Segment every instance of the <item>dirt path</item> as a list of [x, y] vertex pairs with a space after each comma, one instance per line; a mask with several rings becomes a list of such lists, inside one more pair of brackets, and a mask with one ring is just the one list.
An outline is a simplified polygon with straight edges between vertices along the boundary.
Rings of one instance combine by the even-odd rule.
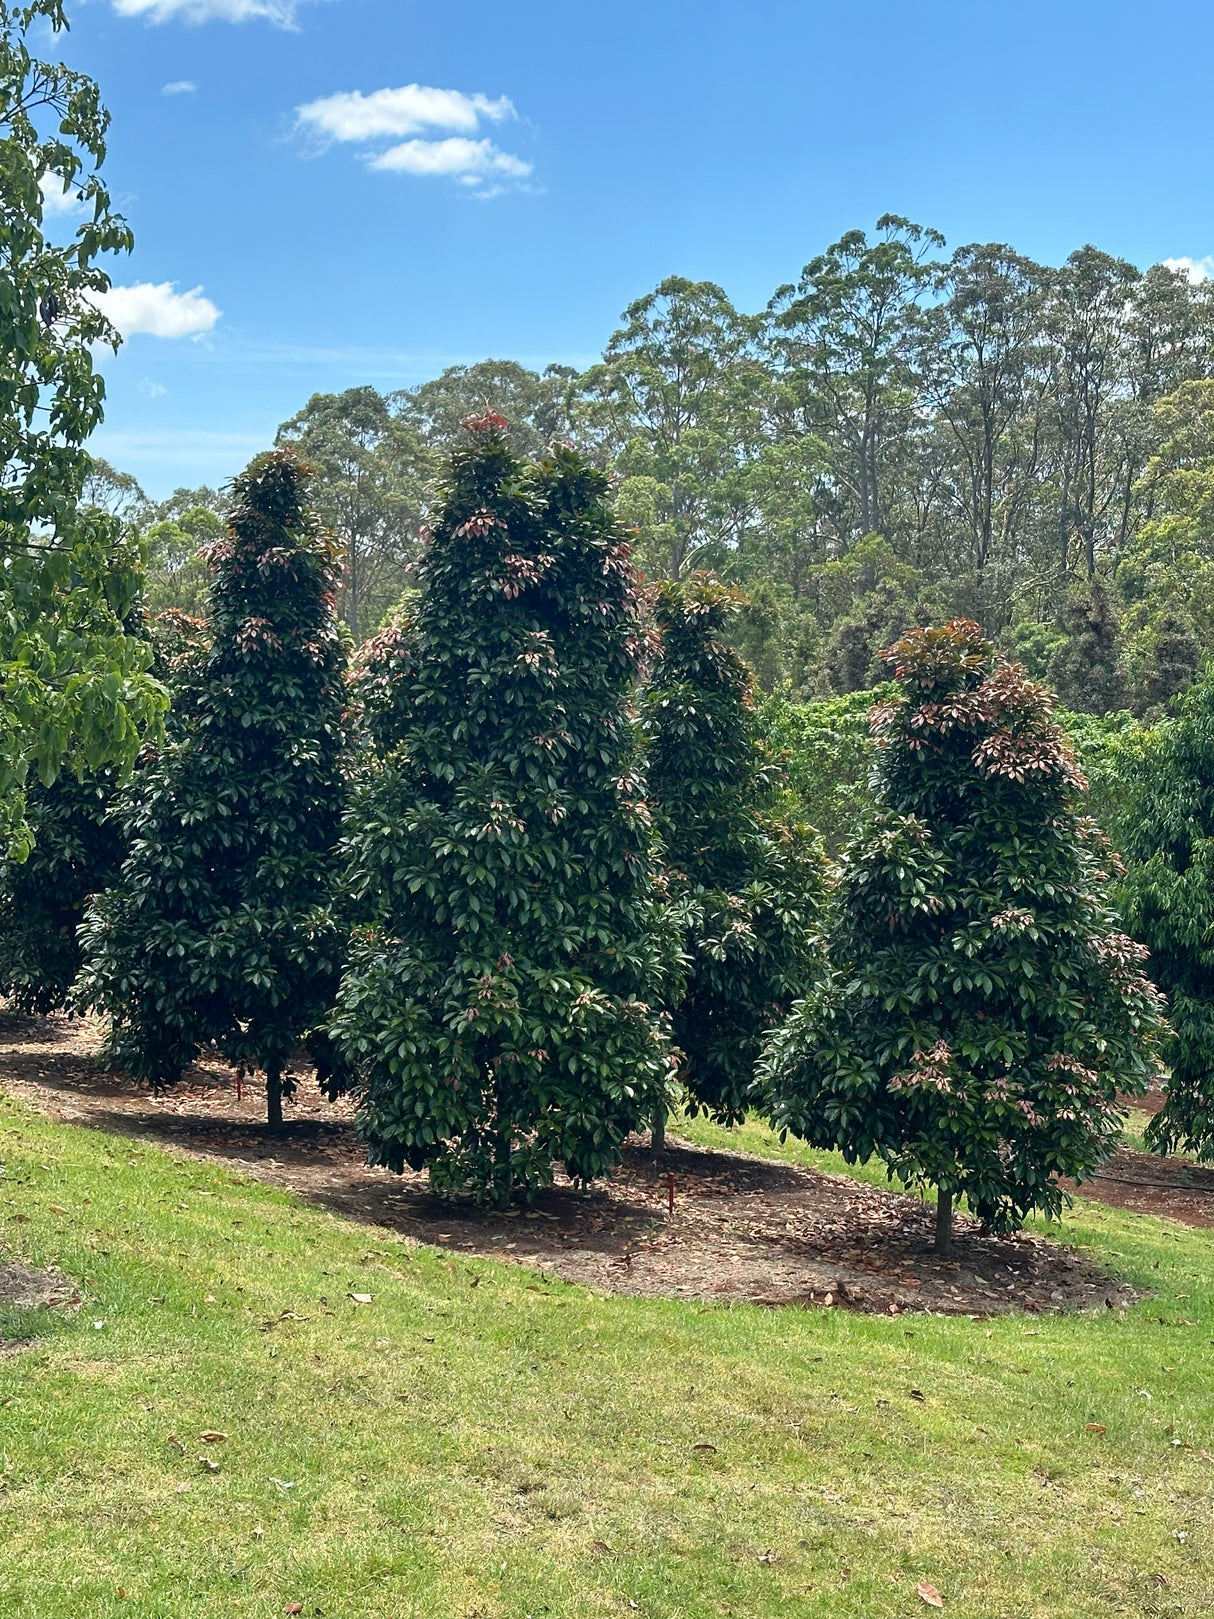
[[[395, 1176], [364, 1164], [348, 1104], [328, 1105], [303, 1077], [284, 1132], [272, 1136], [262, 1122], [261, 1088], [246, 1087], [242, 1098], [226, 1069], [197, 1066], [177, 1090], [156, 1098], [97, 1067], [97, 1031], [88, 1021], [0, 1019], [0, 1085], [54, 1118], [154, 1141], [287, 1188], [343, 1216], [390, 1227], [428, 1243], [524, 1264], [572, 1282], [612, 1292], [727, 1302], [834, 1305], [875, 1312], [931, 1311], [985, 1315], [1016, 1308], [1037, 1311], [1127, 1305], [1136, 1295], [1062, 1246], [1023, 1234], [1007, 1241], [983, 1238], [970, 1220], [959, 1219], [954, 1260], [943, 1263], [931, 1253], [932, 1213], [919, 1200], [836, 1176], [731, 1152], [703, 1150], [675, 1138], [660, 1157], [642, 1143], [630, 1144], [618, 1177], [587, 1192], [555, 1186], [526, 1211], [493, 1212], [437, 1198], [422, 1175]], [[1128, 1153], [1156, 1175], [1174, 1166]]]

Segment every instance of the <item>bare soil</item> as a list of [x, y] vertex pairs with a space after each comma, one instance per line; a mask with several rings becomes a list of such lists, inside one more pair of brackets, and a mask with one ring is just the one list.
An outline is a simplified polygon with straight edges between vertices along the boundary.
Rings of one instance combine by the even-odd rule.
[[[327, 1104], [304, 1073], [284, 1131], [273, 1135], [264, 1124], [264, 1091], [247, 1083], [241, 1092], [225, 1067], [200, 1064], [172, 1092], [154, 1096], [97, 1066], [98, 1030], [89, 1021], [0, 1017], [0, 1085], [56, 1119], [146, 1139], [284, 1187], [342, 1216], [388, 1227], [435, 1246], [518, 1263], [599, 1291], [722, 1302], [831, 1306], [894, 1314], [926, 1311], [984, 1316], [1013, 1309], [1044, 1311], [1126, 1306], [1138, 1295], [1059, 1244], [1024, 1234], [1004, 1240], [983, 1237], [973, 1222], [959, 1215], [951, 1261], [932, 1254], [934, 1211], [915, 1198], [816, 1171], [727, 1151], [705, 1150], [672, 1136], [664, 1154], [654, 1154], [644, 1140], [630, 1141], [617, 1176], [588, 1190], [554, 1186], [526, 1210], [495, 1211], [434, 1195], [423, 1175], [398, 1176], [365, 1165], [348, 1103]], [[1181, 1219], [1202, 1198], [1165, 1177], [1178, 1166], [1127, 1151], [1109, 1169], [1133, 1159], [1135, 1187], [1090, 1182], [1084, 1193]], [[1212, 1208], [1193, 1208], [1193, 1223], [1214, 1224]]]

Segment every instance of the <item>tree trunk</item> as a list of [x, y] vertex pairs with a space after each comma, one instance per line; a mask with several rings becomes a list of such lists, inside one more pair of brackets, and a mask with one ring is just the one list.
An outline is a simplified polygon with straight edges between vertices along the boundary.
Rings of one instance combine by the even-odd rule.
[[951, 1193], [938, 1187], [937, 1198], [935, 1239], [935, 1252], [944, 1258], [951, 1254], [953, 1230], [952, 1226], [953, 1198]]
[[655, 1152], [664, 1152], [666, 1144], [666, 1133], [667, 1111], [664, 1106], [653, 1115], [651, 1127], [651, 1149]]
[[281, 1130], [283, 1126], [283, 1087], [280, 1074], [276, 1071], [267, 1074], [266, 1091], [268, 1124], [273, 1131]]

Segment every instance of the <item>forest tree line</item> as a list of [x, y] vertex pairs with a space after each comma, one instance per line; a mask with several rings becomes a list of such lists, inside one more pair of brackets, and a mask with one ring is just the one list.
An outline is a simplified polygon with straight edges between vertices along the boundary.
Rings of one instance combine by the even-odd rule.
[[[468, 413], [491, 408], [510, 420], [514, 447], [527, 456], [555, 438], [571, 441], [614, 476], [616, 508], [635, 532], [638, 561], [649, 576], [677, 579], [705, 567], [744, 590], [750, 601], [733, 633], [764, 687], [801, 699], [843, 694], [874, 684], [880, 651], [908, 627], [965, 613], [1080, 711], [1153, 713], [1188, 684], [1214, 647], [1214, 576], [1202, 519], [1214, 453], [1214, 288], [1182, 266], [1141, 269], [1088, 245], [1050, 268], [1002, 244], [968, 244], [948, 254], [938, 232], [886, 215], [873, 233], [847, 231], [754, 315], [739, 312], [718, 285], [671, 277], [627, 308], [599, 363], [583, 373], [556, 364], [539, 373], [508, 360], [453, 367], [418, 387], [384, 394], [368, 386], [313, 397], [277, 434], [319, 469], [316, 504], [348, 555], [341, 614], [358, 640], [375, 631], [409, 585], [439, 468]], [[133, 519], [152, 544], [152, 605], [200, 609], [206, 574], [192, 559], [199, 539], [211, 538], [224, 502], [213, 490], [180, 491], [160, 505], [144, 500], [133, 480], [101, 472], [95, 494]]]

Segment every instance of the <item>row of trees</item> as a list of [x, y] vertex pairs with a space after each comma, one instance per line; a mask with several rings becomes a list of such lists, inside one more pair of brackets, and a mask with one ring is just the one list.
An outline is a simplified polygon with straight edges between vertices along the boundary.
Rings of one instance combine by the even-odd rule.
[[[464, 415], [490, 408], [510, 419], [515, 449], [530, 456], [555, 436], [570, 440], [617, 478], [616, 507], [636, 532], [637, 556], [648, 575], [676, 579], [705, 566], [745, 588], [749, 602], [729, 633], [768, 689], [786, 682], [801, 696], [848, 692], [873, 683], [881, 650], [907, 628], [967, 612], [1034, 673], [1064, 685], [1082, 660], [1086, 618], [1102, 617], [1112, 652], [1103, 684], [1071, 679], [1068, 702], [1155, 711], [1214, 649], [1214, 560], [1197, 516], [1214, 461], [1214, 290], [1179, 267], [1138, 268], [1087, 246], [1058, 267], [1039, 265], [1005, 244], [968, 244], [947, 255], [938, 233], [887, 215], [872, 236], [851, 230], [815, 258], [755, 316], [737, 311], [719, 286], [672, 276], [627, 309], [600, 362], [582, 374], [555, 365], [540, 375], [510, 361], [456, 367], [420, 387], [383, 396], [370, 386], [313, 398], [278, 434], [318, 467], [317, 508], [347, 549], [341, 612], [360, 638], [376, 628], [410, 579], [438, 468]], [[147, 503], [134, 515], [148, 532], [166, 515]]]
[[[436, 1186], [501, 1201], [548, 1184], [558, 1163], [576, 1180], [609, 1172], [629, 1131], [660, 1130], [676, 1098], [729, 1122], [756, 1108], [780, 1128], [938, 1188], [942, 1248], [960, 1196], [992, 1230], [1012, 1230], [1032, 1208], [1058, 1211], [1058, 1176], [1091, 1174], [1118, 1137], [1117, 1095], [1138, 1092], [1158, 1070], [1162, 1048], [1184, 1051], [1156, 1140], [1207, 1147], [1202, 986], [1172, 1037], [1143, 958], [1108, 906], [1113, 851], [1080, 806], [1084, 783], [1046, 690], [1001, 656], [972, 621], [912, 632], [892, 650], [892, 683], [876, 719], [878, 750], [871, 807], [836, 867], [795, 813], [753, 704], [753, 680], [726, 635], [739, 595], [701, 575], [643, 591], [602, 472], [567, 446], [530, 462], [512, 450], [502, 418], [482, 413], [452, 460], [409, 610], [363, 648], [346, 683], [332, 543], [306, 501], [307, 474], [290, 450], [267, 453], [238, 480], [229, 529], [207, 554], [213, 574], [207, 635], [175, 640], [173, 724], [118, 795], [103, 824], [120, 831], [126, 857], [86, 914], [76, 1000], [106, 1013], [112, 1060], [155, 1085], [172, 1085], [201, 1050], [265, 1073], [274, 1121], [301, 1041], [330, 1092], [353, 1090], [371, 1159], [394, 1169], [427, 1167]], [[1140, 912], [1168, 931], [1167, 846], [1136, 860]], [[11, 971], [7, 989], [34, 1004]]]

